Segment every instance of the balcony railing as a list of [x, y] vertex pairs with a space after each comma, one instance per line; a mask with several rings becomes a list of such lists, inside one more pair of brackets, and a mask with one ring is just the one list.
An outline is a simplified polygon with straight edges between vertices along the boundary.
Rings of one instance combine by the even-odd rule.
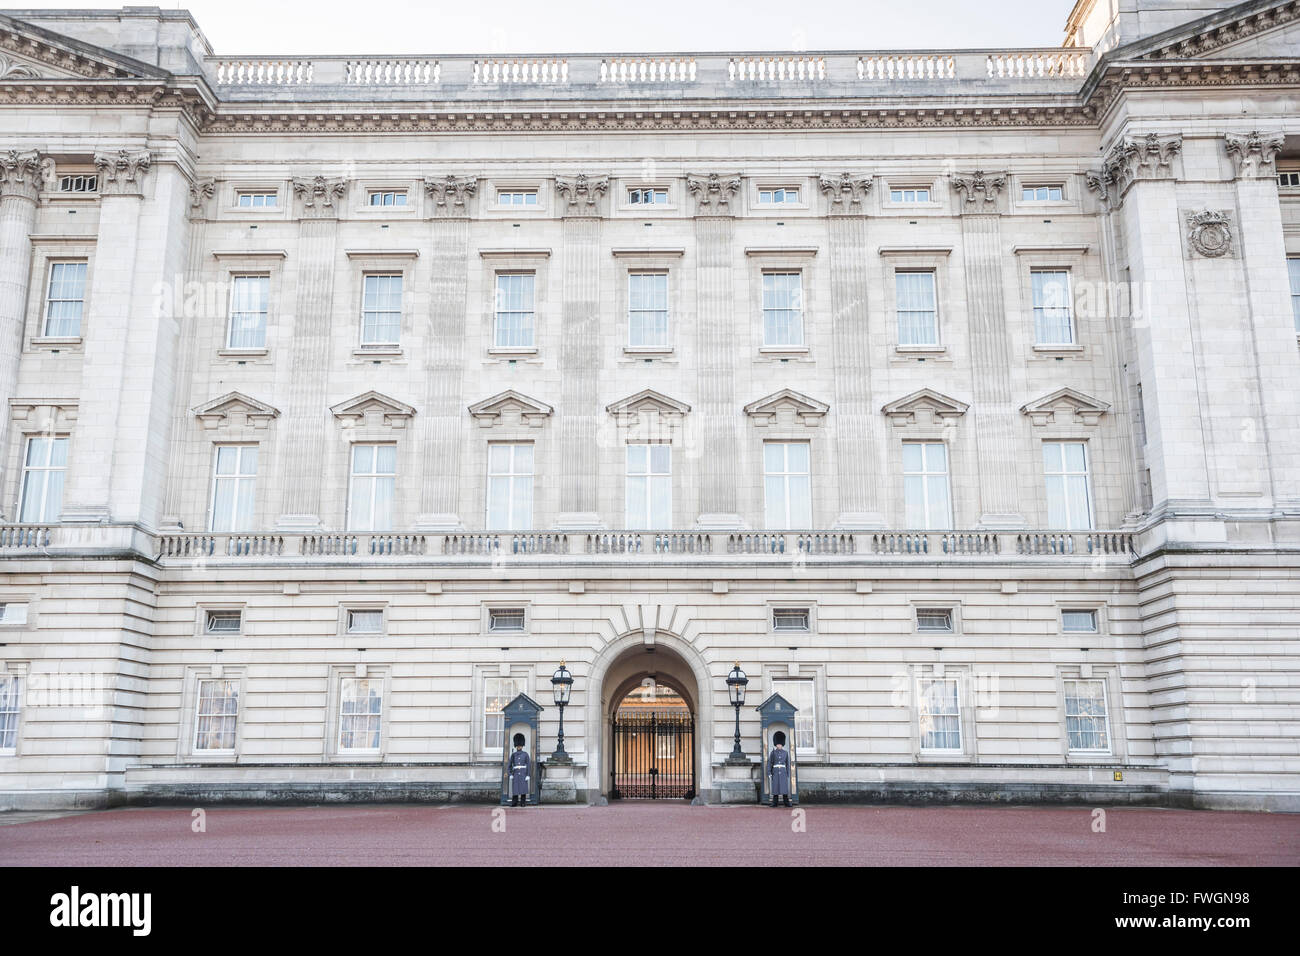
[[974, 530], [968, 531], [809, 530], [663, 531], [613, 530], [604, 531], [463, 532], [177, 533], [150, 534], [132, 526], [108, 525], [0, 524], [0, 557], [71, 557], [130, 553], [165, 565], [283, 563], [383, 563], [536, 561], [543, 563], [557, 559], [585, 562], [800, 561], [855, 562], [929, 561], [1112, 560], [1127, 563], [1136, 557], [1135, 535], [1125, 531]]

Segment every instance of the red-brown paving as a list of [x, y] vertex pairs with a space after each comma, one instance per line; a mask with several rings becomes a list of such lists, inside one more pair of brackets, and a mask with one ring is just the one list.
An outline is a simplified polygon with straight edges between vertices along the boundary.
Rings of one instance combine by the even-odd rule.
[[699, 807], [652, 803], [627, 803], [601, 807], [547, 807], [505, 811], [505, 832], [495, 832], [491, 806], [379, 806], [207, 809], [205, 833], [193, 833], [191, 809], [125, 809], [77, 814], [0, 826], [0, 864], [78, 866], [499, 865], [1046, 865], [1050, 866], [1237, 865], [1294, 866], [1300, 862], [1300, 815], [1131, 808], [1105, 810], [1105, 832], [1094, 832], [1093, 808], [860, 807], [809, 806], [803, 819], [807, 831], [794, 833], [791, 811], [764, 807]]

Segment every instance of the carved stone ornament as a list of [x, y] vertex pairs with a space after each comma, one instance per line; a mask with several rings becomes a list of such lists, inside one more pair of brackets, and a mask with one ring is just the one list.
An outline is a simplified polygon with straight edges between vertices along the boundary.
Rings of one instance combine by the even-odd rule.
[[473, 177], [458, 177], [450, 175], [443, 178], [425, 178], [424, 188], [427, 195], [434, 199], [435, 214], [452, 215], [465, 215], [467, 208], [467, 200], [477, 194], [477, 179]]
[[140, 195], [144, 177], [152, 164], [152, 155], [146, 150], [133, 150], [124, 148], [114, 151], [97, 152], [94, 157], [94, 163], [97, 171], [99, 191], [101, 195]]
[[8, 150], [0, 154], [0, 196], [18, 196], [35, 201], [42, 181], [42, 161], [39, 153], [35, 151], [24, 151]]
[[986, 173], [981, 170], [977, 170], [968, 176], [953, 175], [950, 180], [951, 186], [963, 199], [961, 212], [992, 212], [996, 211], [999, 194], [1006, 186], [1007, 178], [1005, 173]]
[[1189, 245], [1195, 253], [1208, 258], [1219, 258], [1229, 254], [1232, 246], [1232, 235], [1229, 217], [1224, 213], [1211, 210], [1206, 210], [1187, 217]]
[[1153, 132], [1140, 137], [1126, 137], [1117, 142], [1106, 155], [1102, 168], [1095, 176], [1090, 172], [1086, 182], [1108, 202], [1118, 202], [1131, 184], [1140, 179], [1154, 179], [1172, 176], [1172, 159], [1181, 152], [1181, 136], [1161, 137]]
[[609, 187], [609, 177], [605, 176], [590, 177], [582, 172], [572, 178], [557, 177], [555, 185], [558, 194], [563, 202], [563, 209], [566, 214], [596, 215], [598, 200], [605, 195]]
[[23, 79], [34, 79], [41, 78], [40, 72], [30, 65], [16, 61], [0, 53], [0, 80]]
[[741, 175], [723, 176], [717, 173], [711, 173], [704, 177], [687, 177], [687, 190], [697, 199], [699, 214], [704, 215], [730, 215], [730, 201], [739, 191], [741, 184]]
[[324, 176], [319, 175], [312, 177], [302, 177], [294, 178], [292, 183], [294, 192], [302, 201], [305, 215], [317, 218], [337, 215], [336, 199], [341, 199], [346, 193], [348, 184], [345, 179], [330, 179]]
[[1258, 131], [1253, 131], [1245, 135], [1226, 133], [1224, 137], [1226, 151], [1234, 163], [1235, 171], [1238, 178], [1270, 178], [1276, 175], [1275, 161], [1284, 144], [1285, 136], [1281, 133], [1262, 134]]
[[823, 176], [818, 179], [821, 192], [826, 195], [831, 205], [832, 212], [861, 211], [862, 203], [873, 184], [873, 178], [869, 176], [861, 177], [846, 172], [836, 176]]
[[189, 187], [189, 198], [192, 217], [203, 217], [207, 201], [211, 199], [215, 190], [215, 180], [211, 178], [204, 178], [193, 181]]

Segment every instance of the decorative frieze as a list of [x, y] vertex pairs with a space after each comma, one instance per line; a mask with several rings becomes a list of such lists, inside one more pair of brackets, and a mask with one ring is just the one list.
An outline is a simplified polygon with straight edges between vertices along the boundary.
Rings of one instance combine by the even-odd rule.
[[698, 216], [729, 216], [733, 214], [731, 210], [731, 199], [740, 191], [742, 177], [738, 174], [724, 176], [717, 173], [711, 173], [703, 177], [687, 177], [687, 187], [690, 194], [696, 198]]
[[42, 162], [40, 154], [36, 151], [24, 151], [8, 150], [0, 154], [0, 198], [15, 196], [35, 201], [42, 181]]
[[95, 152], [94, 161], [98, 177], [98, 186], [101, 196], [108, 195], [139, 196], [142, 191], [144, 175], [152, 166], [152, 155], [149, 151], [123, 148], [115, 151]]
[[1219, 258], [1229, 255], [1232, 250], [1232, 240], [1231, 219], [1226, 211], [1209, 209], [1186, 216], [1188, 228], [1188, 245], [1191, 252], [1206, 258]]
[[952, 175], [949, 183], [961, 200], [958, 211], [962, 214], [979, 213], [997, 213], [1000, 194], [1006, 186], [1007, 178], [1006, 173], [987, 173], [982, 170], [978, 170], [968, 175]]
[[441, 178], [425, 178], [424, 183], [425, 192], [433, 201], [434, 215], [463, 216], [468, 214], [467, 201], [476, 195], [478, 187], [477, 179], [473, 177], [459, 177], [451, 175]]
[[1246, 134], [1225, 133], [1224, 140], [1225, 148], [1234, 165], [1236, 176], [1240, 178], [1269, 178], [1276, 175], [1276, 159], [1285, 142], [1285, 136], [1281, 132], [1264, 134], [1256, 130]]
[[609, 186], [609, 176], [589, 176], [583, 172], [571, 178], [557, 177], [555, 183], [562, 215], [594, 216], [598, 214], [598, 202], [607, 193]]
[[345, 196], [348, 186], [347, 179], [331, 179], [321, 175], [311, 177], [294, 177], [292, 184], [295, 195], [299, 198], [302, 204], [304, 218], [337, 218], [337, 201]]
[[829, 201], [831, 214], [860, 213], [864, 211], [863, 203], [873, 184], [873, 176], [857, 176], [846, 172], [836, 176], [819, 176], [819, 188]]

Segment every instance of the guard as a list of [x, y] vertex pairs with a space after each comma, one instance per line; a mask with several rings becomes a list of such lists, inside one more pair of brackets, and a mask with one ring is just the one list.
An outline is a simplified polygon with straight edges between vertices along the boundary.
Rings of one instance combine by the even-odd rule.
[[790, 807], [791, 782], [790, 771], [790, 754], [785, 748], [786, 737], [784, 731], [777, 731], [773, 738], [774, 747], [769, 754], [767, 769], [770, 779], [771, 807], [778, 807], [778, 795], [783, 799], [785, 807]]
[[517, 807], [526, 806], [531, 783], [531, 758], [524, 749], [526, 741], [523, 733], [516, 733], [513, 738], [515, 750], [510, 756], [509, 765], [510, 791], [512, 800], [511, 807]]

